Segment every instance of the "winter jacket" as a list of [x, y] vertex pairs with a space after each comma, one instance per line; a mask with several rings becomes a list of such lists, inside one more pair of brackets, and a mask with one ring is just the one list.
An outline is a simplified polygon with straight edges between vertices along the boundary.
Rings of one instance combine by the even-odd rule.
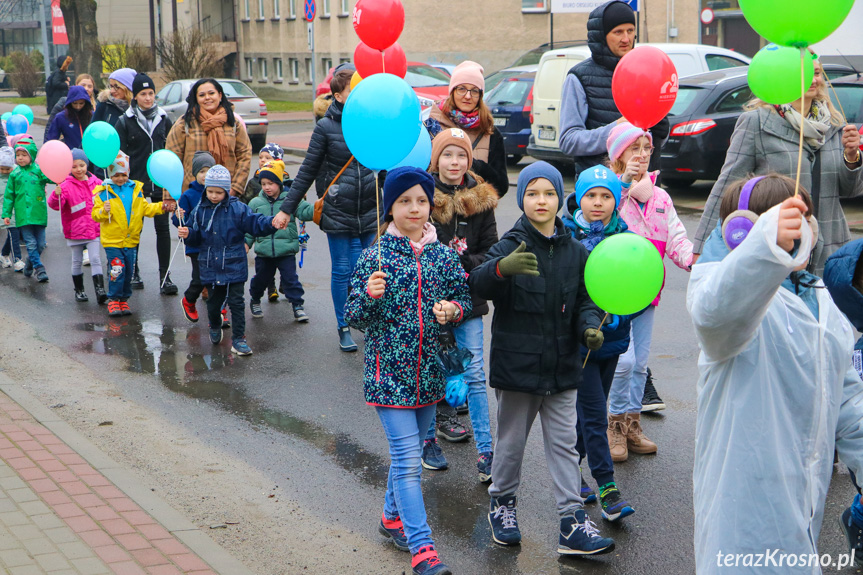
[[203, 192], [199, 203], [184, 220], [190, 231], [186, 243], [199, 249], [198, 259], [201, 280], [204, 285], [226, 285], [246, 282], [248, 278], [248, 263], [245, 245], [245, 235], [249, 234], [255, 237], [271, 235], [278, 231], [271, 224], [273, 218], [254, 213], [236, 197], [226, 194], [225, 198], [217, 204], [212, 203]]
[[[101, 241], [104, 248], [133, 248], [139, 245], [144, 217], [153, 217], [163, 213], [163, 206], [161, 202], [155, 203], [148, 202], [143, 192], [143, 183], [129, 179], [125, 186], [133, 186], [131, 215], [127, 214], [122, 200], [115, 190], [115, 185], [110, 180], [106, 180], [93, 190], [94, 203], [91, 214], [93, 220], [100, 223]], [[110, 202], [110, 211], [107, 215], [101, 210], [105, 201]]]
[[24, 167], [16, 166], [9, 175], [3, 200], [2, 218], [13, 217], [13, 211], [17, 227], [32, 225], [47, 226], [47, 208], [45, 186], [52, 182], [46, 177], [35, 163], [37, 149], [35, 144], [19, 144], [15, 146], [16, 150], [22, 147], [28, 151], [31, 157], [31, 163]]
[[[235, 123], [233, 127], [226, 123], [222, 126], [228, 145], [228, 156], [220, 163], [227, 168], [232, 175], [232, 181], [231, 194], [237, 196], [242, 194], [249, 176], [252, 148], [245, 126], [235, 117]], [[165, 147], [177, 154], [183, 162], [185, 177], [183, 183], [184, 188], [188, 188], [190, 184], [195, 178], [192, 174], [192, 162], [195, 151], [209, 151], [207, 134], [195, 120], [188, 126], [183, 118], [179, 118], [173, 125], [168, 135]]]
[[[717, 226], [691, 274], [687, 292], [687, 304], [700, 346], [693, 488], [694, 493], [696, 570], [699, 575], [720, 575], [730, 570], [717, 564], [717, 553], [754, 554], [776, 549], [782, 554], [813, 554], [816, 550], [835, 453], [859, 478], [863, 472], [863, 383], [850, 363], [854, 342], [852, 327], [832, 301], [826, 289], [808, 288], [802, 297], [786, 287], [791, 270], [807, 262], [814, 239], [805, 225], [800, 247], [793, 257], [776, 244], [779, 206], [763, 213], [741, 245], [729, 253]], [[774, 564], [750, 571], [775, 575], [811, 575], [822, 571], [803, 562], [794, 566]], [[807, 297], [814, 300], [816, 315], [807, 304]]]
[[50, 112], [58, 100], [68, 93], [69, 87], [67, 83], [68, 77], [66, 71], [62, 69], [67, 56], [58, 56], [56, 63], [56, 68], [47, 79], [45, 87], [46, 91], [46, 111]]
[[51, 209], [60, 211], [64, 237], [69, 240], [92, 240], [100, 237], [100, 225], [93, 220], [91, 215], [94, 202], [93, 194], [96, 187], [100, 186], [101, 181], [92, 174], [88, 174], [86, 180], [80, 181], [70, 174], [48, 197], [48, 205]]
[[[353, 159], [326, 195], [320, 227], [325, 233], [359, 235], [376, 232], [378, 228], [376, 194], [382, 192], [382, 182], [376, 191], [374, 172], [363, 166]], [[312, 185], [320, 172], [325, 174], [324, 181], [328, 186], [352, 156], [344, 140], [341, 124], [343, 105], [335, 101], [329, 108], [324, 118], [316, 124], [307, 153], [285, 201], [280, 210], [291, 215]]]
[[58, 140], [62, 136], [64, 143], [70, 148], [82, 148], [83, 133], [87, 126], [82, 126], [73, 110], [69, 108], [71, 104], [77, 101], [86, 101], [85, 108], [89, 110], [89, 114], [92, 115], [92, 109], [90, 109], [90, 99], [85, 88], [78, 86], [73, 86], [69, 91], [64, 109], [54, 117], [45, 134], [45, 141], [54, 140]]
[[440, 349], [438, 338], [440, 325], [433, 314], [434, 305], [441, 300], [453, 301], [462, 309], [456, 325], [471, 314], [471, 302], [464, 272], [454, 251], [436, 241], [425, 245], [419, 254], [408, 238], [394, 236], [388, 233], [379, 238], [383, 270], [387, 275], [387, 286], [384, 295], [375, 300], [367, 293], [367, 282], [372, 273], [378, 270], [378, 245], [374, 245], [362, 252], [351, 279], [351, 289], [345, 309], [345, 319], [350, 326], [365, 330], [364, 388], [366, 403], [377, 406], [417, 408], [436, 403], [444, 397], [445, 379], [434, 358]]
[[[2, 210], [4, 196], [8, 181], [9, 174], [0, 174], [0, 210]], [[13, 214], [11, 223], [8, 227], [0, 218], [0, 229], [7, 229], [11, 227], [15, 227], [14, 215]]]
[[[796, 178], [799, 133], [771, 107], [762, 107], [740, 115], [733, 133], [724, 165], [707, 201], [695, 236], [694, 251], [700, 254], [705, 241], [715, 227], [719, 217], [722, 192], [734, 181], [745, 178], [750, 174], [761, 175], [773, 172]], [[827, 133], [825, 144], [816, 152], [804, 141], [800, 185], [812, 194], [815, 205], [815, 213], [820, 229], [820, 238], [812, 257], [809, 270], [821, 276], [827, 257], [850, 240], [851, 236], [839, 199], [863, 195], [863, 168], [849, 169], [843, 160], [842, 127], [833, 126]], [[813, 181], [819, 181], [818, 194], [813, 194]], [[820, 178], [815, 169], [816, 164], [820, 166]]]
[[131, 105], [115, 125], [120, 139], [120, 149], [130, 157], [130, 178], [144, 183], [144, 192], [154, 201], [172, 200], [169, 194], [151, 181], [147, 169], [147, 163], [149, 158], [154, 152], [165, 148], [167, 137], [172, 127], [172, 123], [166, 112], [158, 106], [152, 127], [136, 105]]
[[[491, 346], [489, 383], [493, 388], [539, 395], [550, 395], [578, 387], [582, 377], [582, 358], [580, 347], [584, 342], [584, 331], [589, 328], [599, 328], [603, 315], [588, 295], [583, 280], [588, 253], [586, 249], [572, 238], [560, 219], [556, 221], [555, 235], [551, 238], [543, 236], [523, 215], [495, 246], [490, 249], [483, 264], [473, 270], [469, 277], [470, 291], [494, 303]], [[497, 272], [498, 262], [513, 251], [524, 241], [528, 250], [536, 255], [540, 273], [539, 277], [526, 276], [502, 277]]]
[[[198, 205], [205, 192], [205, 187], [194, 179], [188, 188], [181, 196], [177, 203], [179, 208], [184, 211], [184, 224], [192, 212]], [[192, 255], [200, 253], [198, 246], [192, 246], [186, 241], [184, 244], [184, 250], [186, 255]], [[175, 212], [172, 216], [172, 221], [175, 227], [179, 227], [180, 223], [179, 219]]]
[[[827, 259], [823, 280], [834, 302], [858, 332], [863, 332], [863, 294], [852, 284], [857, 266], [863, 255], [863, 239], [858, 239], [847, 244], [835, 252]], [[863, 335], [855, 343], [855, 351], [863, 350]]]
[[115, 127], [117, 123], [129, 107], [129, 103], [124, 100], [114, 98], [110, 96], [110, 90], [106, 89], [99, 92], [97, 96], [97, 105], [93, 116], [92, 121], [104, 121]]
[[442, 129], [451, 128], [460, 128], [468, 135], [472, 143], [473, 151], [473, 160], [470, 170], [494, 187], [500, 199], [509, 191], [509, 184], [504, 141], [500, 132], [495, 126], [492, 133], [480, 134], [479, 129], [465, 130], [458, 125], [435, 104], [431, 109], [430, 119], [424, 122], [433, 139]]
[[[498, 203], [498, 196], [496, 190], [479, 176], [468, 172], [462, 185], [452, 186], [442, 183], [435, 174], [436, 191], [434, 198], [434, 207], [431, 213], [431, 221], [434, 225], [440, 242], [458, 251], [454, 241], [458, 233], [464, 241], [466, 248], [459, 256], [462, 267], [468, 274], [485, 260], [486, 253], [498, 240], [496, 221], [494, 211]], [[487, 314], [489, 310], [487, 301], [472, 294], [473, 317], [479, 317]]]
[[[297, 208], [286, 229], [280, 229], [275, 234], [262, 237], [257, 237], [247, 234], [245, 242], [249, 246], [254, 245], [255, 254], [259, 257], [270, 258], [279, 258], [298, 253], [300, 248], [296, 219], [303, 221], [309, 221], [313, 220], [314, 207], [303, 199]], [[265, 192], [261, 191], [258, 197], [251, 200], [248, 205], [252, 212], [268, 216], [274, 216], [279, 212], [279, 207], [288, 194], [284, 189], [277, 199], [271, 199]]]

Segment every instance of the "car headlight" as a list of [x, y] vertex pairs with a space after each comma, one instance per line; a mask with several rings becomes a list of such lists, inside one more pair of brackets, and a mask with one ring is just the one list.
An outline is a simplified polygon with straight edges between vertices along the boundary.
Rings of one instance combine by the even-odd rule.
[[428, 98], [422, 97], [418, 97], [418, 98], [421, 108], [426, 108], [430, 107], [434, 105], [434, 100]]

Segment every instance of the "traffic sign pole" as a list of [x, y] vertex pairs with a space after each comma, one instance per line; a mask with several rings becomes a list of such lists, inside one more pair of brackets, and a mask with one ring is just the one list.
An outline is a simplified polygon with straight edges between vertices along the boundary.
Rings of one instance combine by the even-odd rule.
[[304, 0], [304, 16], [308, 23], [307, 31], [308, 35], [308, 47], [311, 53], [311, 79], [313, 94], [313, 101], [316, 96], [317, 85], [316, 80], [316, 58], [314, 32], [314, 21], [316, 14], [316, 5], [315, 0]]

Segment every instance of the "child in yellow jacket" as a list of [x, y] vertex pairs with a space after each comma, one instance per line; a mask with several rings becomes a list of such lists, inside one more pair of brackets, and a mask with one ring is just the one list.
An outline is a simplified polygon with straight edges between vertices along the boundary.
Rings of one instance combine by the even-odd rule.
[[144, 183], [129, 179], [129, 157], [121, 151], [107, 170], [109, 178], [94, 189], [94, 203], [92, 211], [93, 220], [100, 223], [101, 243], [105, 250], [109, 267], [108, 314], [113, 317], [132, 314], [127, 300], [131, 295], [131, 281], [144, 217], [153, 217], [174, 209], [173, 202], [149, 203], [142, 192]]

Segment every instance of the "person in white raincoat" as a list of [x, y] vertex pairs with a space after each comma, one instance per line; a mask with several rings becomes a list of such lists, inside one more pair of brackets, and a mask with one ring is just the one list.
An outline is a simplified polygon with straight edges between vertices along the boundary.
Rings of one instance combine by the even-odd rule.
[[[815, 554], [836, 447], [841, 460], [859, 477], [863, 477], [863, 384], [850, 362], [854, 341], [851, 325], [834, 304], [819, 278], [802, 271], [809, 278], [795, 285], [789, 276], [806, 265], [813, 245], [811, 228], [786, 203], [763, 212], [745, 240], [730, 253], [717, 226], [691, 273], [686, 302], [700, 345], [694, 483], [696, 569], [699, 575], [753, 573], [763, 575], [821, 574]], [[778, 245], [777, 233], [794, 225], [799, 248], [787, 251]], [[762, 183], [754, 188], [748, 209], [758, 212], [753, 206]], [[795, 182], [773, 174], [767, 178], [787, 180], [791, 197]]]

